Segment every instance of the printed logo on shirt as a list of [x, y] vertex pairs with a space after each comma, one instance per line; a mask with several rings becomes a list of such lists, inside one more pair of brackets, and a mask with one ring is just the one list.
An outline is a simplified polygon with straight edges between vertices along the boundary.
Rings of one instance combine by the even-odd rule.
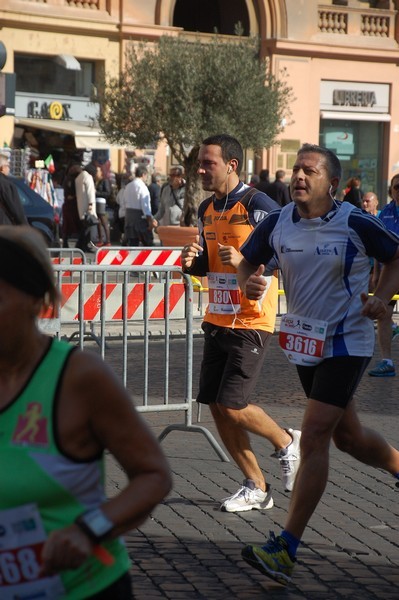
[[280, 250], [282, 254], [286, 253], [290, 253], [294, 252], [301, 253], [303, 252], [303, 249], [296, 249], [288, 247], [289, 246], [282, 245]]
[[12, 440], [14, 444], [28, 445], [45, 447], [49, 444], [47, 429], [47, 418], [42, 417], [42, 405], [38, 402], [32, 402], [27, 405], [25, 414], [19, 415], [17, 425]]
[[229, 222], [230, 224], [239, 225], [249, 225], [250, 223], [248, 218], [246, 215], [234, 214], [233, 214]]
[[322, 246], [316, 246], [315, 254], [318, 255], [325, 256], [338, 255], [338, 251], [336, 247], [331, 247], [330, 243], [327, 243]]
[[25, 518], [27, 519], [22, 519], [11, 523], [11, 528], [14, 533], [19, 534], [17, 533], [22, 533], [27, 531], [29, 532], [33, 531], [37, 529], [37, 525], [35, 519], [31, 518]]
[[204, 227], [212, 225], [212, 215], [208, 215], [204, 217], [203, 224]]
[[205, 237], [208, 240], [216, 240], [216, 236], [215, 232], [206, 232]]

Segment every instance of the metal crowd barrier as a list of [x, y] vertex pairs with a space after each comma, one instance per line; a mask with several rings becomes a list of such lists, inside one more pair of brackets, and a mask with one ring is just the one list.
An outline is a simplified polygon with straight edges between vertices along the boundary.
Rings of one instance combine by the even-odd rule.
[[[130, 330], [137, 319], [144, 329], [140, 338], [143, 374], [142, 404], [137, 405], [138, 410], [143, 413], [158, 412], [184, 412], [184, 423], [169, 424], [159, 436], [160, 441], [173, 430], [202, 433], [222, 461], [230, 461], [214, 437], [205, 427], [192, 424], [193, 334], [193, 321], [194, 293], [191, 278], [175, 266], [110, 266], [62, 263], [54, 266], [58, 287], [64, 296], [57, 309], [55, 318], [51, 318], [51, 311], [43, 315], [40, 322], [42, 328], [58, 337], [76, 341], [82, 350], [89, 341], [97, 342], [102, 358], [106, 360], [106, 355], [111, 349], [107, 342], [107, 332], [110, 326], [116, 324], [119, 330], [118, 340], [121, 347], [121, 358], [117, 362], [124, 386], [128, 383]], [[164, 345], [163, 374], [163, 397], [153, 397], [149, 394], [151, 325], [155, 322], [163, 331], [162, 341]], [[178, 305], [185, 310], [180, 314], [183, 318], [185, 343], [184, 364], [179, 364], [179, 382], [172, 382], [169, 375], [171, 364], [171, 320], [173, 312]], [[174, 383], [181, 385], [183, 380], [183, 401], [170, 401], [170, 387]], [[99, 333], [87, 332], [87, 323], [94, 324], [94, 317], [99, 327]], [[119, 296], [117, 310], [114, 305], [109, 309], [109, 303], [115, 300], [113, 293], [116, 289]], [[154, 283], [152, 276], [155, 271], [162, 274], [162, 281]], [[139, 283], [134, 280], [138, 271], [144, 281]], [[73, 282], [65, 282], [65, 272]], [[109, 315], [113, 315], [115, 319], [109, 321]], [[136, 312], [138, 301], [141, 309]], [[71, 333], [71, 326], [76, 329]], [[96, 291], [93, 297], [93, 287]], [[112, 351], [115, 356], [115, 346]]]

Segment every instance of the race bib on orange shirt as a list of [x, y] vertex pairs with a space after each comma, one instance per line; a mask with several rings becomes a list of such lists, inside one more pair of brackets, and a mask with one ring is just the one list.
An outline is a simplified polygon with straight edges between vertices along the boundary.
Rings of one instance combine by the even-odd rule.
[[240, 296], [240, 291], [236, 273], [207, 273], [209, 294], [209, 312], [216, 314], [235, 314], [241, 311]]

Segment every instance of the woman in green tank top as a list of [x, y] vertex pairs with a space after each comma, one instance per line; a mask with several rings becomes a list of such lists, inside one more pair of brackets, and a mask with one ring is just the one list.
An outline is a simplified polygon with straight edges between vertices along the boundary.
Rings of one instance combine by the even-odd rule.
[[[43, 309], [57, 305], [58, 295], [51, 263], [40, 235], [30, 227], [4, 227], [0, 228], [0, 408], [0, 452], [2, 459], [0, 474], [0, 522], [6, 525], [0, 553], [6, 553], [6, 560], [0, 562], [0, 595], [1, 599], [32, 596], [77, 600], [87, 598], [131, 599], [129, 560], [120, 535], [140, 525], [171, 489], [171, 477], [166, 459], [157, 441], [135, 408], [122, 384], [101, 358], [44, 335], [37, 327], [37, 318]], [[105, 498], [103, 453], [106, 448], [112, 453], [127, 474], [128, 482], [120, 494], [109, 500]]]

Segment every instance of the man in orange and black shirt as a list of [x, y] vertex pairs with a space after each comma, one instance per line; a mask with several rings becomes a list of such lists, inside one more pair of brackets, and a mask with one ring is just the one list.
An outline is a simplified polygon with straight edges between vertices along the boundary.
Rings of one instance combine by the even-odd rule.
[[251, 446], [249, 432], [270, 440], [282, 467], [284, 488], [291, 492], [299, 460], [299, 448], [300, 432], [292, 429], [283, 429], [258, 406], [248, 402], [262, 367], [265, 354], [274, 330], [277, 305], [277, 278], [272, 274], [268, 275], [268, 289], [260, 302], [250, 300], [243, 295], [238, 286], [236, 268], [241, 258], [239, 249], [259, 222], [272, 210], [279, 208], [275, 202], [263, 193], [242, 183], [239, 178], [243, 160], [243, 152], [238, 140], [226, 134], [209, 137], [200, 146], [198, 172], [201, 176], [203, 189], [214, 194], [200, 204], [198, 214], [199, 234], [197, 242], [184, 247], [181, 255], [183, 270], [195, 275], [208, 277], [209, 301], [203, 325], [205, 337], [203, 361], [201, 367], [198, 402], [208, 404], [223, 442], [244, 476], [244, 482], [237, 492], [223, 501], [221, 509], [230, 512], [272, 508], [273, 504], [270, 485], [266, 482]]

